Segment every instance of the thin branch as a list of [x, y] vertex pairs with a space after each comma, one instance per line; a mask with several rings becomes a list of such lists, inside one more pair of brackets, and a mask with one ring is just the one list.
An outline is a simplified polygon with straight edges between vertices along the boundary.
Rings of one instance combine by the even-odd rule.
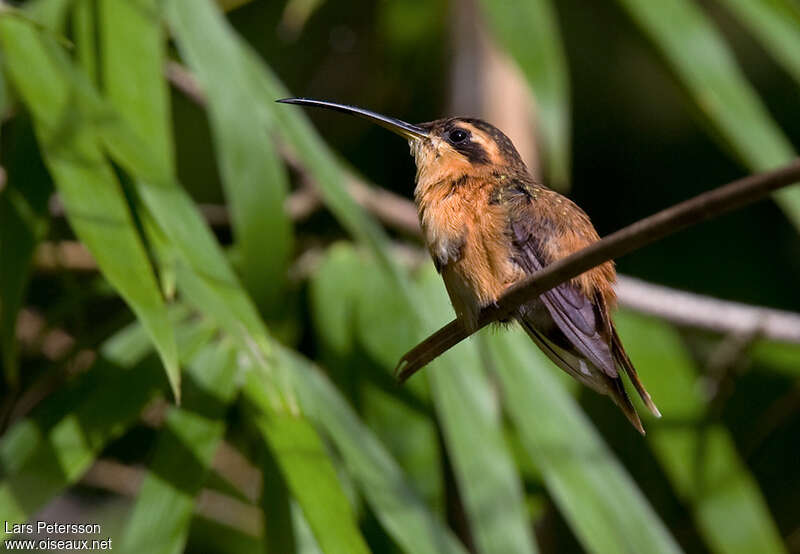
[[626, 227], [565, 258], [559, 260], [510, 287], [495, 305], [481, 311], [477, 328], [471, 332], [464, 329], [458, 320], [453, 321], [432, 335], [402, 357], [397, 368], [398, 377], [402, 382], [428, 363], [471, 334], [492, 322], [512, 316], [518, 307], [556, 286], [602, 263], [629, 253], [688, 227], [756, 201], [778, 189], [800, 181], [800, 159], [779, 169], [749, 176], [712, 190], [666, 209]]
[[619, 276], [616, 289], [620, 303], [624, 306], [639, 312], [650, 314], [677, 324], [706, 329], [724, 334], [747, 335], [755, 334], [761, 337], [791, 343], [800, 343], [800, 314], [786, 311], [721, 300], [710, 297], [656, 285], [627, 276]]

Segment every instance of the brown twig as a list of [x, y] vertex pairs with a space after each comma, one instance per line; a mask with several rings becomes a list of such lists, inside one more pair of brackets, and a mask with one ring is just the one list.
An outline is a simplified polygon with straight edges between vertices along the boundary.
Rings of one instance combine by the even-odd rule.
[[791, 343], [800, 343], [800, 314], [781, 310], [716, 299], [711, 297], [652, 284], [632, 277], [619, 275], [616, 289], [620, 304], [635, 311], [656, 316], [676, 324], [705, 329], [727, 335], [747, 335], [756, 334], [760, 337]]
[[[794, 183], [800, 180], [800, 159], [776, 170], [752, 175], [717, 188], [680, 203], [630, 225], [571, 255], [555, 262], [522, 281], [511, 286], [495, 305], [482, 310], [476, 331], [492, 322], [510, 317], [519, 306], [558, 285], [604, 262], [624, 255], [688, 227], [761, 199], [771, 192]], [[397, 368], [399, 380], [404, 380], [472, 333], [464, 329], [458, 320], [454, 320], [429, 337], [401, 358]]]

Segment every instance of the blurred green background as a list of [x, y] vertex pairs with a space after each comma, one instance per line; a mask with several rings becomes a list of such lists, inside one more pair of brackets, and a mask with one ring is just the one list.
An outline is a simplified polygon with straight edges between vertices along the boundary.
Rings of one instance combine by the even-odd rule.
[[[671, 302], [647, 310], [632, 297], [637, 281], [624, 281], [617, 321], [623, 342], [664, 417], [656, 421], [639, 406], [648, 435], [640, 437], [608, 399], [577, 386], [516, 330], [485, 330], [441, 357], [403, 387], [390, 373], [402, 354], [453, 317], [444, 289], [421, 245], [410, 201], [415, 170], [404, 141], [362, 120], [273, 103], [278, 97], [306, 96], [354, 104], [416, 123], [455, 114], [483, 117], [510, 134], [536, 176], [581, 204], [602, 235], [745, 174], [775, 168], [792, 160], [800, 140], [800, 5], [794, 0], [529, 0], [483, 1], [39, 0], [0, 5], [0, 340], [3, 368], [0, 410], [0, 519], [10, 525], [39, 520], [101, 523], [103, 538], [123, 552], [800, 552], [800, 315], [800, 191], [797, 187], [618, 259], [619, 272], [646, 281], [643, 296], [653, 299], [660, 285], [716, 298], [723, 303]], [[749, 324], [739, 303], [761, 307]]]

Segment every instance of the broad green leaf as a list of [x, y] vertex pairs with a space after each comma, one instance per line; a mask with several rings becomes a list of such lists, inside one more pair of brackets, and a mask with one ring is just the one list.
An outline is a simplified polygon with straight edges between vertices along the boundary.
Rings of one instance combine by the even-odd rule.
[[317, 426], [324, 430], [344, 459], [348, 472], [354, 479], [378, 519], [403, 550], [408, 552], [425, 553], [465, 552], [463, 547], [440, 520], [431, 514], [406, 480], [398, 464], [367, 427], [361, 422], [345, 400], [319, 370], [296, 354], [282, 348], [279, 354], [291, 368], [290, 374], [304, 409]]
[[[378, 353], [376, 360], [391, 366], [397, 354], [392, 348], [385, 350], [382, 343], [396, 342], [402, 346], [402, 333], [394, 335], [383, 326], [377, 328], [366, 323], [373, 317], [381, 317], [381, 313], [393, 313], [391, 300], [398, 296], [389, 294], [383, 282], [374, 284], [377, 279], [383, 281], [383, 275], [375, 276], [379, 269], [375, 260], [356, 251], [351, 244], [338, 243], [329, 248], [321, 266], [312, 275], [310, 286], [313, 321], [322, 347], [322, 362], [342, 388], [353, 391], [359, 402], [363, 419], [372, 430], [384, 438], [386, 446], [427, 502], [437, 508], [443, 505], [443, 488], [438, 431], [425, 401], [428, 396], [423, 380], [416, 380], [408, 387], [398, 389], [390, 375], [383, 371], [365, 373], [357, 339], [367, 337], [369, 353]], [[405, 321], [398, 317], [400, 327]], [[398, 428], [396, 421], [404, 421]]]
[[33, 115], [37, 137], [45, 160], [60, 193], [71, 225], [77, 235], [93, 255], [105, 277], [128, 303], [147, 329], [163, 361], [177, 398], [180, 392], [176, 380], [179, 373], [173, 330], [168, 320], [166, 308], [142, 242], [133, 221], [121, 188], [83, 116], [83, 105], [76, 100], [62, 69], [52, 54], [60, 48], [52, 43], [47, 48], [38, 32], [27, 23], [0, 17], [0, 36], [6, 55], [6, 67], [22, 99]]
[[648, 440], [679, 497], [691, 510], [701, 532], [711, 550], [715, 552], [738, 553], [780, 553], [786, 550], [755, 480], [738, 454], [731, 436], [721, 423], [707, 420], [705, 403], [696, 382], [698, 377], [695, 367], [677, 332], [666, 324], [651, 318], [623, 312], [616, 317], [627, 350], [664, 415], [663, 419], [648, 425]]
[[796, 82], [800, 85], [800, 5], [792, 0], [718, 0], [723, 4], [737, 17], [742, 25], [750, 30], [777, 62], [783, 66]]
[[[291, 147], [294, 153], [313, 177], [324, 201], [347, 231], [360, 242], [366, 244], [381, 263], [389, 279], [393, 280], [397, 288], [397, 293], [410, 298], [408, 283], [402, 276], [395, 262], [389, 254], [388, 239], [380, 226], [350, 196], [345, 187], [346, 175], [327, 146], [313, 130], [304, 114], [295, 107], [275, 103], [274, 100], [289, 96], [288, 92], [279, 80], [245, 42], [237, 36], [228, 34], [222, 29], [205, 29], [219, 40], [231, 41], [235, 46], [226, 45], [225, 50], [238, 50], [240, 56], [247, 60], [248, 74], [257, 88], [256, 96], [261, 102], [260, 111], [269, 123], [270, 132], [282, 139]], [[198, 0], [192, 4], [194, 10], [212, 12], [216, 9], [211, 0]], [[224, 20], [211, 14], [204, 15], [204, 21], [215, 27], [224, 26]]]
[[[159, 157], [162, 164], [173, 169], [175, 165], [167, 84], [163, 76], [163, 69], [165, 62], [165, 43], [156, 0], [96, 0], [95, 6], [98, 14], [97, 34], [99, 38], [99, 53], [94, 54], [102, 63], [102, 82], [106, 95], [128, 125], [138, 137], [146, 137], [154, 155]], [[180, 372], [169, 376], [175, 390], [180, 390]], [[94, 35], [89, 35], [92, 45], [96, 42]], [[172, 267], [160, 270], [168, 274]]]
[[159, 0], [96, 0], [99, 14], [98, 29], [103, 91], [135, 135], [147, 141], [152, 155], [158, 156], [163, 165], [174, 170], [174, 151], [168, 85], [164, 76], [166, 39], [161, 22]]
[[297, 551], [297, 533], [292, 523], [292, 502], [287, 484], [275, 458], [264, 444], [260, 454], [259, 466], [262, 476], [262, 488], [259, 502], [262, 509], [264, 529], [263, 546], [262, 550], [268, 554], [286, 553], [291, 554]]
[[496, 38], [514, 58], [527, 78], [536, 103], [536, 117], [549, 179], [557, 189], [568, 185], [570, 176], [570, 96], [567, 64], [554, 7], [550, 0], [506, 0], [500, 1], [482, 0], [481, 4]]
[[75, 0], [32, 0], [25, 5], [25, 10], [11, 7], [6, 2], [2, 7], [2, 15], [10, 14], [20, 18], [33, 25], [36, 29], [44, 32], [64, 46], [71, 46], [69, 40], [62, 34], [65, 24], [70, 5]]
[[[14, 424], [0, 440], [0, 462], [3, 477], [0, 483], [0, 518], [10, 522], [24, 522], [48, 501], [80, 478], [106, 444], [126, 431], [136, 421], [144, 406], [164, 387], [162, 368], [155, 358], [145, 356], [152, 349], [140, 324], [132, 326], [116, 335], [105, 344], [95, 365], [72, 386], [57, 393], [46, 401], [30, 416]], [[178, 326], [177, 337], [183, 362], [191, 360], [197, 349], [211, 338], [214, 330], [207, 322], [200, 321]]]
[[17, 387], [19, 380], [17, 353], [16, 324], [19, 310], [24, 300], [33, 254], [38, 242], [44, 238], [48, 228], [47, 207], [52, 188], [48, 176], [38, 169], [40, 165], [31, 153], [37, 150], [28, 125], [19, 125], [24, 128], [17, 135], [15, 147], [5, 154], [8, 180], [5, 187], [0, 193], [0, 259], [2, 263], [0, 274], [0, 347], [6, 382], [12, 389]]
[[77, 60], [91, 82], [97, 85], [99, 78], [99, 61], [96, 36], [97, 29], [96, 24], [96, 14], [97, 0], [75, 0], [72, 7], [71, 20]]
[[167, 4], [167, 17], [181, 53], [196, 76], [206, 95], [211, 126], [233, 225], [238, 263], [244, 284], [258, 305], [274, 313], [281, 303], [289, 260], [293, 250], [291, 225], [284, 207], [288, 188], [287, 176], [269, 133], [269, 114], [264, 112], [260, 89], [253, 68], [237, 42], [232, 30], [224, 21], [224, 16], [209, 3], [192, 0], [170, 0]]
[[[484, 378], [474, 343], [468, 342], [453, 349], [425, 369], [431, 388], [446, 445], [477, 546], [480, 552], [532, 552], [535, 548], [525, 511], [520, 480], [503, 437], [498, 411], [491, 398], [491, 388]], [[397, 293], [391, 280], [382, 272], [368, 272], [359, 315], [360, 334], [368, 350], [391, 369], [404, 350], [443, 323], [452, 313], [441, 280], [428, 268], [421, 285], [412, 290], [412, 303]], [[423, 384], [417, 377], [404, 387], [418, 387]]]
[[350, 354], [354, 347], [356, 319], [356, 309], [358, 294], [363, 291], [364, 285], [362, 275], [368, 270], [362, 262], [358, 253], [347, 243], [338, 243], [329, 247], [321, 266], [312, 274], [310, 281], [311, 312], [317, 336], [320, 338], [321, 346], [332, 354], [341, 357]]
[[[160, 245], [174, 261], [179, 286], [188, 300], [204, 313], [212, 317], [234, 337], [256, 365], [265, 369], [271, 346], [267, 331], [252, 302], [242, 288], [216, 240], [194, 204], [176, 180], [172, 171], [166, 164], [163, 156], [153, 152], [149, 144], [140, 139], [112, 106], [102, 100], [84, 76], [75, 70], [61, 50], [51, 48], [49, 64], [52, 69], [58, 69], [66, 79], [69, 94], [87, 111], [94, 132], [116, 163], [134, 179], [134, 185], [148, 212], [143, 219], [152, 220], [158, 228]], [[295, 403], [291, 391], [285, 388], [286, 378], [276, 375], [273, 384], [273, 398], [276, 407], [291, 410]], [[36, 55], [44, 49], [34, 34], [28, 34], [30, 45]], [[18, 50], [16, 56], [20, 64], [30, 62], [31, 52]]]
[[[321, 549], [326, 553], [356, 554], [369, 551], [359, 530], [353, 512], [340, 484], [333, 465], [321, 439], [307, 419], [290, 413], [282, 413], [275, 411], [269, 398], [268, 384], [257, 372], [250, 371], [243, 391], [252, 406], [250, 417], [258, 428], [280, 468], [289, 490], [300, 506]], [[276, 359], [276, 365], [285, 365], [280, 359]]]
[[[592, 552], [623, 552], [634, 553], [679, 552], [680, 549], [634, 482], [598, 434], [576, 402], [557, 380], [555, 372], [559, 371], [520, 329], [514, 328], [494, 335], [488, 340], [504, 399], [504, 404], [530, 457], [540, 470], [547, 489], [584, 548]], [[626, 422], [622, 421], [625, 431], [632, 432]]]
[[794, 377], [800, 377], [800, 345], [766, 340], [756, 342], [751, 349], [750, 354], [756, 361], [766, 364], [771, 368]]
[[[427, 368], [429, 382], [447, 447], [478, 550], [487, 554], [495, 552], [536, 552], [536, 547], [527, 518], [520, 478], [503, 435], [499, 406], [491, 384], [482, 368], [481, 359], [474, 342], [467, 342], [456, 346], [438, 361]], [[452, 309], [439, 277], [432, 271], [426, 271], [420, 282], [421, 293], [434, 327], [445, 324], [451, 316]]]
[[236, 391], [237, 353], [230, 342], [224, 340], [218, 344], [211, 343], [198, 353], [186, 372], [184, 401], [181, 408], [173, 407], [168, 413], [156, 444], [154, 457], [138, 495], [121, 544], [122, 552], [178, 553], [184, 550], [197, 494], [204, 483], [218, 445], [224, 434], [225, 424], [223, 417]]
[[[751, 171], [765, 171], [789, 162], [796, 156], [790, 143], [769, 114], [755, 91], [745, 78], [722, 37], [698, 6], [689, 0], [618, 0], [661, 52], [703, 115], [722, 139]], [[800, 187], [794, 186], [777, 191], [773, 196], [788, 218], [800, 229]]]

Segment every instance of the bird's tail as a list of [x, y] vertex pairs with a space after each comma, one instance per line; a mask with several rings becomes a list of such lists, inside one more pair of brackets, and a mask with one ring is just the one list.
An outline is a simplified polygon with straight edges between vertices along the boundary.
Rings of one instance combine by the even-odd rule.
[[611, 376], [582, 358], [568, 351], [551, 341], [523, 316], [519, 318], [520, 323], [534, 343], [559, 367], [580, 382], [600, 393], [608, 395], [620, 409], [634, 427], [644, 436], [645, 432], [640, 419], [624, 387], [623, 381], [619, 375]]
[[611, 344], [612, 354], [616, 362], [625, 372], [645, 405], [655, 417], [661, 418], [661, 414], [655, 404], [652, 400], [650, 395], [640, 380], [634, 366], [628, 356], [617, 333], [615, 326], [611, 323], [610, 327], [611, 331]]

